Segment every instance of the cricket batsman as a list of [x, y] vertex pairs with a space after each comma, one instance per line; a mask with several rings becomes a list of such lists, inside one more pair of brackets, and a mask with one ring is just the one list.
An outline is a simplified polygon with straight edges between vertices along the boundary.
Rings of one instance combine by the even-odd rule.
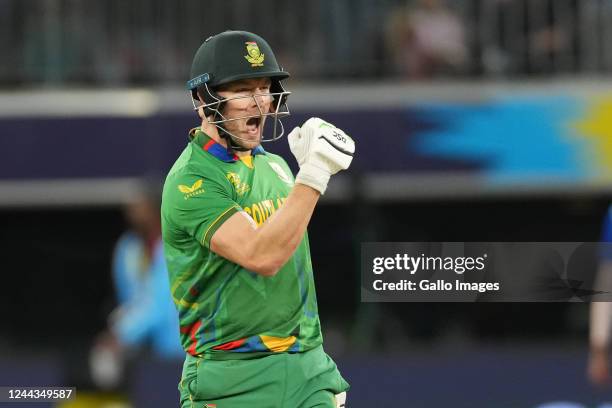
[[314, 117], [289, 133], [287, 142], [300, 167], [295, 179], [284, 159], [263, 149], [262, 142], [280, 139], [285, 133], [281, 119], [288, 114], [287, 99], [289, 95], [280, 82], [290, 75], [280, 68], [268, 43], [258, 35], [241, 31], [226, 31], [205, 40], [194, 56], [188, 88], [202, 125], [189, 131], [189, 142], [169, 172], [164, 185], [162, 208], [163, 241], [173, 299], [179, 313], [181, 342], [187, 354], [179, 387], [181, 407], [252, 408], [280, 408], [343, 407], [349, 386], [323, 348], [308, 240], [306, 229], [315, 207], [331, 176], [349, 167], [355, 148], [353, 140], [334, 125]]

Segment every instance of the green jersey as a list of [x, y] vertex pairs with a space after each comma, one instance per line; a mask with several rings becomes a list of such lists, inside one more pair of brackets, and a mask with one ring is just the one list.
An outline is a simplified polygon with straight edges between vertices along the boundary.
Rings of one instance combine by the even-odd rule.
[[282, 206], [292, 188], [294, 180], [290, 169], [281, 157], [264, 151], [261, 147], [254, 149], [249, 157], [239, 158], [195, 128], [190, 133], [190, 141], [169, 172], [164, 187], [162, 205], [162, 227], [165, 255], [168, 268], [172, 295], [179, 314], [181, 339], [183, 347], [189, 354], [210, 359], [238, 359], [279, 352], [300, 352], [312, 349], [322, 343], [308, 239], [306, 233], [294, 254], [274, 277], [263, 277], [210, 251], [211, 238], [224, 221], [238, 211], [245, 211], [259, 227]]

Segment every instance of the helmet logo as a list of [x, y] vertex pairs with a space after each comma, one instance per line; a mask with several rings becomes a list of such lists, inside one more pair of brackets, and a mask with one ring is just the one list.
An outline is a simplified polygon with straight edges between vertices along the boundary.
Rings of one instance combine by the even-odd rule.
[[250, 63], [252, 67], [259, 67], [263, 66], [263, 62], [266, 55], [262, 54], [258, 46], [255, 42], [246, 42], [246, 48], [248, 55], [244, 56], [246, 60]]

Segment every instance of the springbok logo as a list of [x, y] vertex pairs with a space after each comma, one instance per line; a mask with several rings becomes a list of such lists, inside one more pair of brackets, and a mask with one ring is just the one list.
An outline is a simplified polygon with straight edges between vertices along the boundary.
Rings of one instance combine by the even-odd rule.
[[183, 193], [184, 194], [184, 198], [187, 199], [200, 194], [204, 193], [204, 189], [202, 188], [203, 180], [199, 179], [190, 186], [180, 184], [178, 187], [179, 191]]
[[245, 56], [245, 59], [250, 63], [252, 67], [259, 67], [263, 66], [263, 62], [266, 55], [262, 54], [258, 46], [255, 42], [246, 42], [246, 48], [248, 55]]
[[237, 173], [231, 172], [226, 173], [226, 177], [234, 187], [237, 193], [237, 194], [242, 195], [246, 192], [250, 190], [250, 186], [246, 183], [242, 182], [240, 177]]

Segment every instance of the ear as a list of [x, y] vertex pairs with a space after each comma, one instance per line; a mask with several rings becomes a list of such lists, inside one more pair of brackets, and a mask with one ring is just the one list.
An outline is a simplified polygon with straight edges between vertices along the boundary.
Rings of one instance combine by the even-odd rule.
[[[203, 106], [200, 106], [197, 111], [200, 118], [203, 120], [205, 119], [204, 110]], [[202, 97], [198, 91], [197, 94], [198, 98], [202, 105], [206, 104], [205, 103]]]
[[198, 113], [199, 117], [203, 120], [205, 119], [204, 110], [204, 109], [205, 108], [201, 107], [199, 108], [198, 109]]

